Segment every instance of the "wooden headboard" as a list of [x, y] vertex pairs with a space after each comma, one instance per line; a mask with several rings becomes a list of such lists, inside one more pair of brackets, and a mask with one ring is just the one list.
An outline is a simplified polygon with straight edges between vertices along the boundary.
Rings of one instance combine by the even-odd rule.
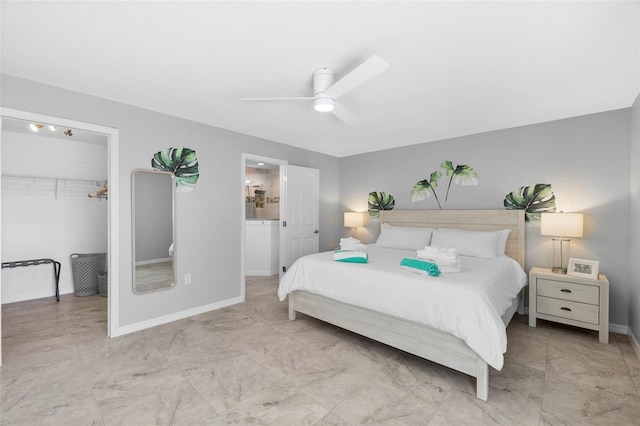
[[506, 248], [505, 254], [514, 259], [525, 269], [525, 221], [524, 210], [382, 210], [380, 214], [380, 222], [398, 226], [445, 228], [484, 231], [492, 231], [504, 229], [511, 229]]

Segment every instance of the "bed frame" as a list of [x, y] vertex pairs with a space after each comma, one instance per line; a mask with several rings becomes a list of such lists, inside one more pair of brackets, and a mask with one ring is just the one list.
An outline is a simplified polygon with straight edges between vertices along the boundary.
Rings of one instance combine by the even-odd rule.
[[[289, 294], [289, 320], [295, 320], [297, 312], [305, 314], [445, 366], [475, 377], [477, 398], [486, 401], [488, 397], [489, 366], [462, 340], [452, 335], [421, 324], [333, 300], [304, 291], [295, 291]], [[391, 210], [380, 212], [380, 223], [387, 223], [398, 226], [424, 227], [490, 231], [510, 228], [512, 231], [507, 242], [506, 255], [516, 260], [524, 269], [525, 223], [523, 210]], [[512, 309], [504, 320], [506, 326], [516, 309]], [[520, 300], [519, 307], [524, 306]]]

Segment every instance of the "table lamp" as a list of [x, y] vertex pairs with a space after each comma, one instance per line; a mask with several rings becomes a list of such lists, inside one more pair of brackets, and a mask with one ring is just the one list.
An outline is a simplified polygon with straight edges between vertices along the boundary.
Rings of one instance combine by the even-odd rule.
[[554, 237], [552, 241], [553, 247], [553, 253], [552, 272], [566, 274], [570, 249], [570, 241], [569, 237], [583, 237], [583, 215], [579, 213], [561, 213], [541, 213], [541, 235], [550, 236]]
[[344, 226], [352, 228], [354, 234], [354, 238], [356, 237], [357, 227], [361, 227], [364, 226], [364, 212], [344, 212]]

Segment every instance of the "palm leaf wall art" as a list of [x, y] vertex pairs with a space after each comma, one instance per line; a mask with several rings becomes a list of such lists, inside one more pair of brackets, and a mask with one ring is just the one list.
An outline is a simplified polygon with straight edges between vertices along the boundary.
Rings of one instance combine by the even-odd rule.
[[393, 196], [384, 192], [378, 192], [374, 191], [369, 193], [368, 202], [368, 210], [370, 217], [375, 218], [379, 216], [380, 210], [392, 210], [395, 206], [395, 201]]
[[440, 165], [446, 172], [447, 176], [450, 177], [445, 198], [445, 203], [447, 202], [452, 182], [462, 186], [478, 186], [478, 176], [476, 171], [467, 165], [458, 165], [454, 168], [451, 161], [445, 161]]
[[[452, 183], [463, 186], [478, 186], [478, 176], [476, 171], [467, 165], [457, 165], [454, 167], [452, 162], [447, 160], [440, 165], [444, 169], [449, 181], [447, 187], [445, 198], [445, 203], [447, 202]], [[443, 176], [441, 172], [436, 171], [431, 174], [429, 179], [422, 180], [416, 183], [412, 189], [411, 194], [412, 202], [423, 200], [430, 197], [432, 193], [440, 209], [443, 209], [436, 192], [438, 179]]]
[[442, 172], [436, 171], [430, 174], [430, 178], [419, 181], [415, 184], [411, 191], [411, 196], [412, 202], [423, 200], [429, 198], [433, 194], [440, 209], [442, 208], [436, 193], [435, 190], [437, 187], [437, 183], [438, 179], [442, 176]]
[[504, 203], [504, 207], [509, 210], [525, 210], [525, 221], [539, 220], [541, 213], [550, 213], [556, 211], [555, 195], [553, 192], [550, 184], [536, 184], [532, 186], [523, 186], [505, 196]]
[[167, 171], [173, 173], [176, 178], [176, 190], [180, 192], [188, 192], [195, 189], [195, 185], [199, 177], [198, 162], [195, 150], [188, 148], [177, 148], [171, 147], [158, 152], [154, 155], [151, 161], [152, 168], [162, 171]]

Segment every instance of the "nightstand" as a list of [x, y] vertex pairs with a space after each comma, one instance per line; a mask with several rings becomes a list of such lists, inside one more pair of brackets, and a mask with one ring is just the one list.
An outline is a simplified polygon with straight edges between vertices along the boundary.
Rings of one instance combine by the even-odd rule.
[[599, 331], [599, 342], [608, 343], [609, 335], [609, 283], [605, 275], [600, 274], [598, 280], [578, 277], [554, 273], [549, 269], [534, 267], [529, 272], [529, 326], [535, 327], [537, 318]]

